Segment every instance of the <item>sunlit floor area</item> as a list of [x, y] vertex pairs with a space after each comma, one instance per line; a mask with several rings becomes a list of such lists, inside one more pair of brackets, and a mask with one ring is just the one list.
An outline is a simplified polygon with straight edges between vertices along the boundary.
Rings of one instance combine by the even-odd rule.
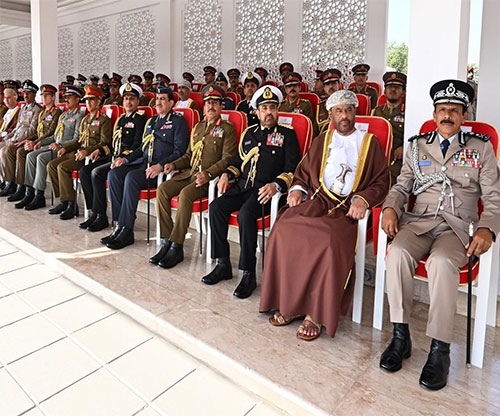
[[[410, 326], [413, 343], [412, 355], [397, 374], [384, 373], [378, 366], [380, 355], [390, 339], [392, 330], [386, 305], [384, 331], [372, 329], [373, 289], [365, 285], [362, 325], [353, 323], [349, 315], [341, 319], [335, 339], [324, 334], [310, 344], [295, 337], [299, 321], [281, 329], [270, 326], [267, 315], [258, 313], [260, 288], [246, 301], [232, 296], [239, 277], [213, 286], [202, 285], [200, 278], [213, 268], [198, 253], [198, 233], [192, 229], [192, 237], [186, 240], [184, 262], [169, 271], [148, 265], [148, 258], [158, 250], [155, 244], [146, 245], [145, 215], [138, 214], [135, 244], [120, 251], [110, 251], [98, 241], [111, 230], [95, 233], [79, 230], [78, 224], [82, 219], [63, 221], [48, 215], [46, 209], [28, 212], [16, 210], [2, 197], [0, 205], [0, 415], [7, 415], [217, 415], [294, 415], [321, 414], [346, 415], [500, 415], [500, 329], [488, 327], [484, 368], [465, 368], [465, 318], [457, 314], [448, 387], [436, 392], [429, 392], [419, 387], [418, 380], [431, 341], [425, 336], [427, 305], [416, 301]], [[233, 270], [236, 276], [238, 245], [231, 243]]]

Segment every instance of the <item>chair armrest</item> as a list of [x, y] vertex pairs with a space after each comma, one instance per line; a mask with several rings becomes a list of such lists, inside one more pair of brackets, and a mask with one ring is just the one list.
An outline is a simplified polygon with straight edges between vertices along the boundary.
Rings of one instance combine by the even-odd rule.
[[218, 176], [209, 181], [208, 197], [209, 199], [208, 200], [209, 204], [214, 200], [217, 198], [217, 185], [219, 181], [220, 177]]
[[282, 193], [278, 191], [271, 199], [270, 218], [270, 230], [271, 230], [277, 218], [277, 215], [279, 207], [279, 202], [281, 197], [287, 193]]

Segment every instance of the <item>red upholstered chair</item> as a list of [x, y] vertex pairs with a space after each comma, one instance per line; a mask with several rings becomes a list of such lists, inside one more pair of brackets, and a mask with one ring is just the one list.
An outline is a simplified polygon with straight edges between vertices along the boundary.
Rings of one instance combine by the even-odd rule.
[[317, 118], [317, 113], [320, 101], [320, 99], [318, 95], [314, 93], [306, 92], [300, 92], [299, 94], [300, 98], [308, 100], [311, 103], [314, 117], [315, 121]]
[[19, 101], [18, 103], [17, 101], [17, 106], [20, 108], [25, 104], [27, 103], [24, 101]]
[[309, 86], [307, 82], [302, 81], [300, 84], [300, 92], [309, 92]]
[[183, 115], [187, 122], [189, 131], [189, 133], [200, 120], [199, 114], [198, 111], [196, 111], [190, 108], [175, 108], [172, 110]]
[[356, 115], [363, 116], [369, 116], [371, 113], [371, 105], [370, 100], [368, 96], [363, 94], [356, 94], [359, 103], [356, 111]]
[[238, 93], [232, 92], [228, 92], [227, 91], [226, 96], [230, 98], [234, 101], [235, 105], [236, 107], [241, 100], [241, 96]]
[[202, 83], [194, 82], [192, 84], [192, 91], [195, 92], [200, 92], [201, 94], [201, 90], [203, 85]]
[[60, 109], [61, 109], [62, 112], [67, 111], [68, 108], [66, 103], [57, 103], [56, 106], [57, 107]]
[[146, 91], [148, 92], [143, 92], [143, 95], [147, 97], [149, 100], [150, 102], [154, 97], [155, 99], [155, 94], [154, 92]]
[[114, 125], [119, 116], [124, 113], [124, 110], [122, 106], [114, 105], [106, 105], [102, 107], [102, 112], [108, 116], [111, 120], [112, 123], [114, 127]]
[[142, 111], [146, 117], [147, 118], [149, 119], [150, 118], [154, 115], [156, 114], [156, 109], [148, 106], [139, 106], [138, 109], [138, 111]]
[[176, 83], [170, 83], [169, 86], [174, 92], [177, 92], [178, 90], [178, 84]]
[[[368, 85], [376, 89], [378, 96], [380, 97], [382, 93], [383, 92], [382, 87], [379, 83], [371, 81], [367, 81], [367, 85]], [[354, 88], [356, 84], [355, 82], [351, 82], [348, 87], [348, 89], [353, 88]]]
[[189, 94], [189, 97], [195, 101], [198, 105], [198, 109], [199, 108], [202, 110], [204, 107], [204, 102], [201, 96], [201, 92], [194, 92], [194, 91]]
[[[495, 327], [498, 286], [498, 244], [498, 241], [474, 263], [472, 277], [475, 284], [473, 290], [476, 300], [473, 344], [471, 362], [475, 367], [482, 367], [483, 363], [486, 325]], [[387, 236], [379, 224], [378, 231], [377, 266], [375, 288], [373, 327], [382, 330], [385, 278], [385, 256], [387, 248]], [[494, 126], [484, 122], [470, 121], [465, 121], [461, 129], [489, 135], [497, 159], [498, 161], [498, 133]], [[459, 290], [466, 292], [468, 277], [468, 264], [459, 271]], [[421, 280], [427, 280], [428, 276], [425, 267], [426, 255], [419, 263], [415, 271], [415, 278]], [[421, 126], [420, 133], [429, 132], [437, 129], [434, 120], [428, 120]], [[482, 210], [480, 199], [478, 205], [479, 214]]]

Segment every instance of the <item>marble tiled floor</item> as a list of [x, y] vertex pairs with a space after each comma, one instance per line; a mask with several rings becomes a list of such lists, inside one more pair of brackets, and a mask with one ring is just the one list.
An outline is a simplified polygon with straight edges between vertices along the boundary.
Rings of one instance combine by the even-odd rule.
[[[110, 292], [131, 302], [127, 313], [140, 321], [138, 307], [150, 315], [143, 323], [161, 336], [216, 368], [235, 382], [246, 386], [252, 393], [271, 401], [279, 408], [290, 409], [288, 402], [301, 400], [312, 405], [309, 412], [342, 415], [500, 415], [500, 328], [488, 328], [484, 368], [465, 369], [465, 317], [457, 316], [455, 323], [455, 341], [452, 346], [452, 364], [448, 387], [438, 392], [429, 392], [419, 387], [418, 378], [426, 357], [430, 341], [425, 335], [427, 305], [415, 302], [411, 326], [414, 347], [412, 357], [405, 361], [404, 368], [396, 374], [388, 374], [378, 369], [378, 360], [391, 335], [391, 327], [385, 314], [384, 331], [378, 331], [371, 328], [373, 290], [365, 288], [362, 325], [352, 323], [349, 316], [341, 319], [336, 336], [332, 339], [324, 334], [312, 343], [302, 342], [295, 337], [298, 322], [282, 328], [270, 327], [266, 315], [258, 314], [259, 287], [248, 300], [236, 300], [232, 295], [237, 279], [222, 282], [214, 287], [208, 287], [200, 283], [200, 277], [211, 269], [198, 254], [198, 236], [195, 231], [185, 244], [185, 262], [169, 271], [149, 266], [147, 259], [156, 252], [156, 247], [145, 245], [145, 217], [139, 213], [136, 228], [136, 244], [118, 252], [110, 251], [99, 244], [99, 238], [107, 234], [109, 230], [93, 234], [76, 228], [81, 219], [64, 222], [50, 216], [43, 210], [31, 212], [16, 212], [10, 203], [0, 198], [0, 236], [16, 236], [81, 274], [98, 288], [103, 288], [100, 297], [111, 299]], [[7, 307], [8, 314], [18, 318], [26, 313], [23, 308]], [[233, 265], [237, 264], [238, 246], [231, 243]], [[209, 349], [210, 353], [197, 355], [196, 343]], [[26, 261], [22, 255], [16, 253], [19, 265]], [[289, 411], [290, 414], [305, 414], [298, 411]]]

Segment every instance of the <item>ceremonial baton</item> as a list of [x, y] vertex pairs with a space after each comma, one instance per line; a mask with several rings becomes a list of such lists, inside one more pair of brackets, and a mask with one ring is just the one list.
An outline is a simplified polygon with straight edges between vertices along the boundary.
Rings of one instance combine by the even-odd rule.
[[[200, 224], [200, 233], [199, 252], [200, 256], [202, 256], [203, 228], [202, 208], [202, 185], [198, 188], [200, 189], [199, 194], [200, 192], [199, 199], [199, 206]], [[199, 169], [199, 170], [200, 175], [202, 171], [201, 160], [200, 162]]]
[[[471, 318], [472, 296], [472, 274], [474, 255], [471, 255], [468, 260], [468, 282], [467, 305], [467, 319], [466, 352], [466, 366], [469, 368], [471, 365]], [[472, 221], [469, 225], [469, 249], [471, 245], [473, 240], [473, 235], [474, 229]]]

